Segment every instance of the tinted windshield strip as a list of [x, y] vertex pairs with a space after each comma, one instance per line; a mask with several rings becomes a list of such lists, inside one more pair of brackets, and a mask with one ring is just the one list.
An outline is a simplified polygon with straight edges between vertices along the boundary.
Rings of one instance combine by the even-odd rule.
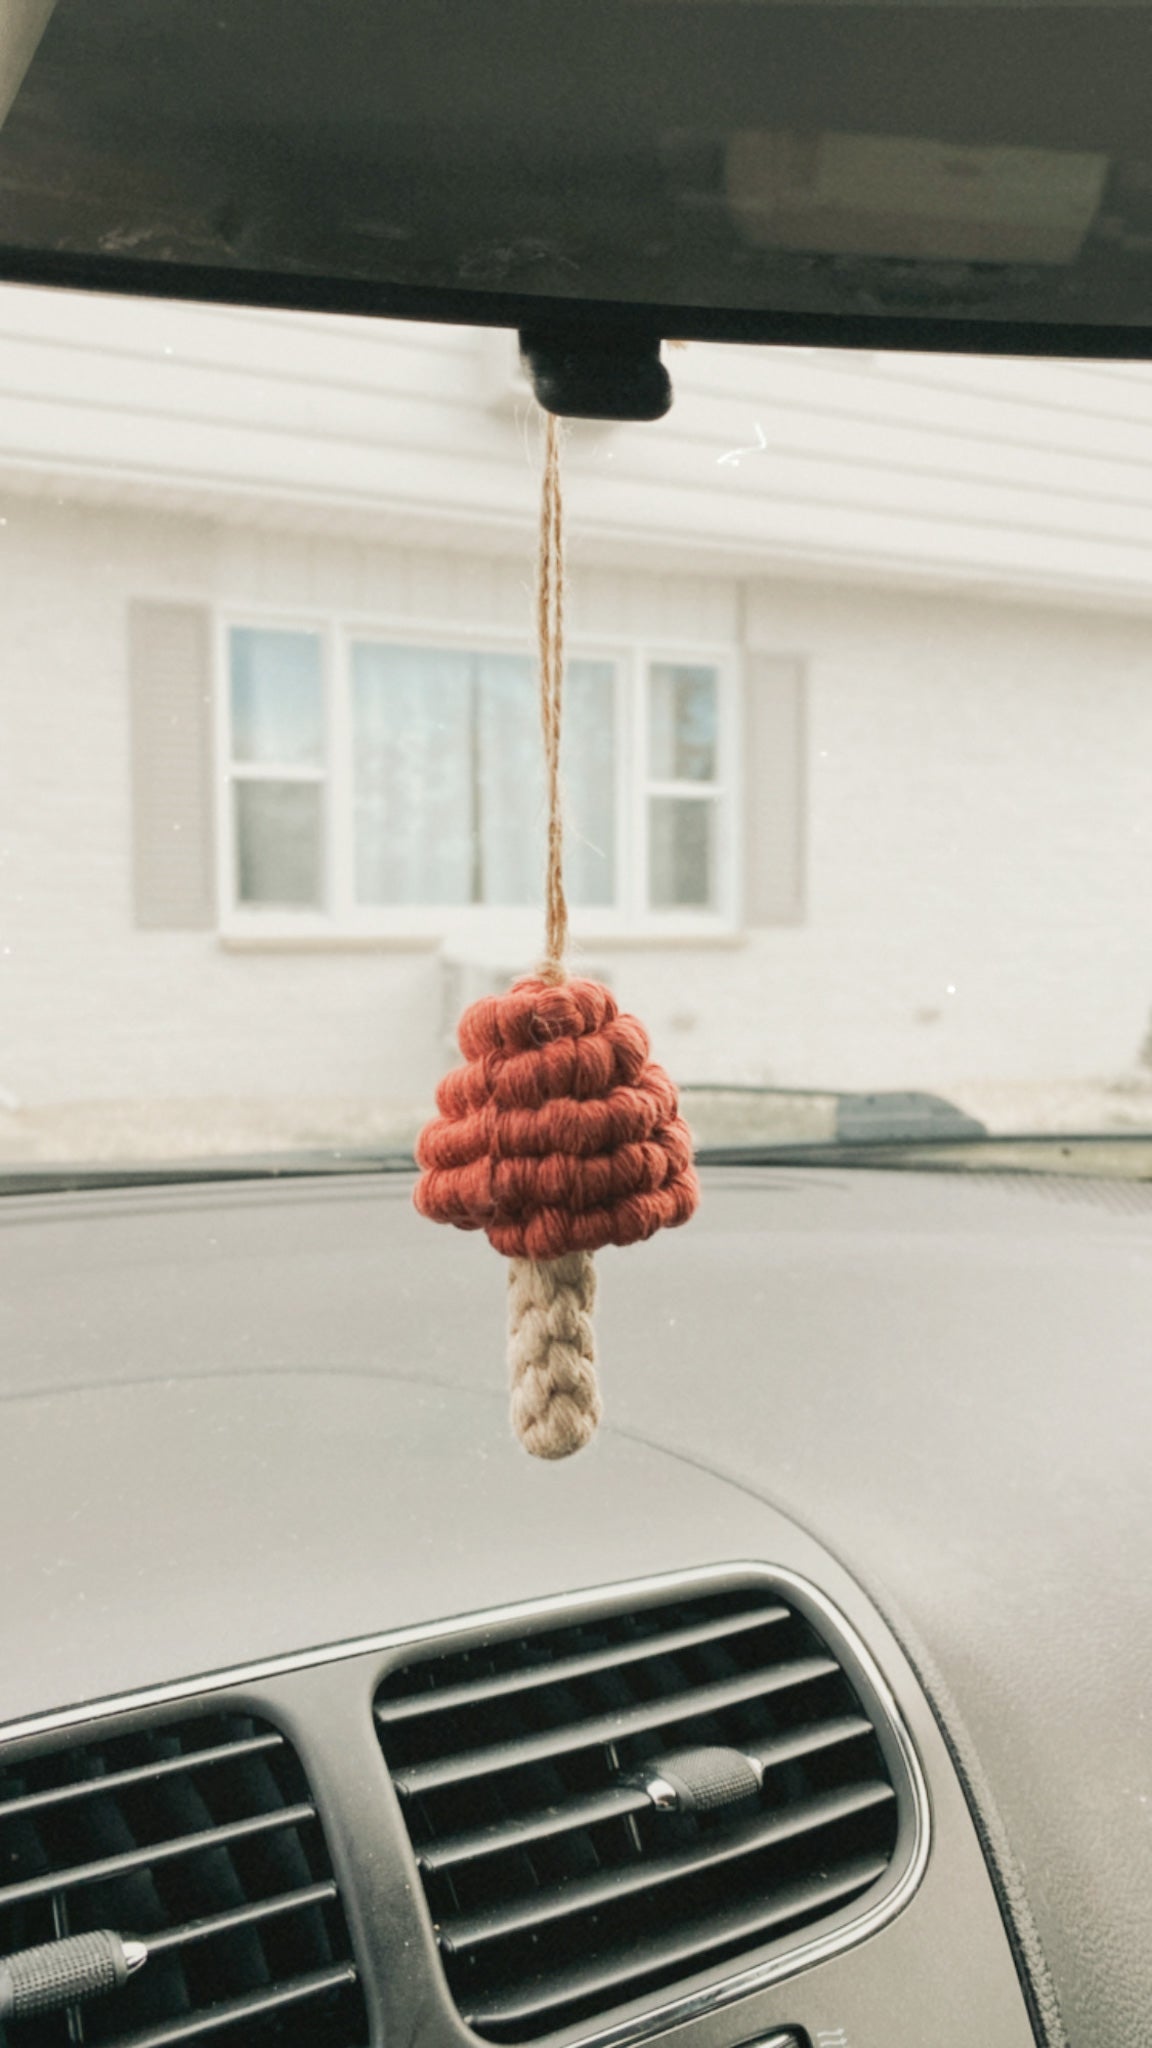
[[415, 1162], [410, 1154], [345, 1154], [338, 1157], [317, 1153], [266, 1159], [223, 1161], [186, 1161], [140, 1165], [44, 1166], [0, 1168], [0, 1196], [78, 1192], [201, 1183], [225, 1183], [358, 1175], [415, 1173]]

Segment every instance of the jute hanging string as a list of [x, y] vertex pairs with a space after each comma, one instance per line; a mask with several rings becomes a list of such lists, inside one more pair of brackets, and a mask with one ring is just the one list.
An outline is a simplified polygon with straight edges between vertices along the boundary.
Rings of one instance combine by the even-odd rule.
[[480, 999], [464, 1012], [457, 1030], [465, 1064], [446, 1074], [436, 1091], [439, 1116], [424, 1128], [417, 1143], [416, 1207], [431, 1220], [483, 1231], [507, 1259], [511, 1418], [515, 1434], [530, 1453], [548, 1459], [564, 1458], [588, 1443], [602, 1415], [591, 1314], [595, 1298], [594, 1251], [609, 1245], [625, 1246], [689, 1219], [699, 1200], [690, 1139], [669, 1075], [649, 1057], [648, 1035], [637, 1018], [621, 1012], [609, 988], [567, 973], [568, 916], [564, 886], [561, 769], [564, 643], [564, 565], [559, 420], [547, 415], [537, 594], [540, 700], [547, 802], [544, 957], [535, 975], [517, 981], [506, 994]]
[[546, 943], [540, 978], [555, 985], [564, 981], [568, 933], [568, 915], [563, 879], [563, 825], [560, 755], [562, 723], [564, 604], [563, 514], [560, 473], [560, 421], [552, 414], [546, 416], [544, 477], [541, 509], [537, 609], [541, 721], [546, 770], [547, 840], [545, 893]]

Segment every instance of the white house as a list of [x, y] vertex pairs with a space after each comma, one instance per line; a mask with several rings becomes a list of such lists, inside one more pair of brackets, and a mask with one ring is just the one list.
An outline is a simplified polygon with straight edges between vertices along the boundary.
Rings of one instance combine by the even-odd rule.
[[[450, 1055], [449, 1020], [468, 992], [533, 964], [539, 944], [540, 787], [534, 705], [532, 605], [540, 427], [507, 334], [0, 289], [0, 1157], [404, 1136]], [[935, 1088], [1004, 1123], [1072, 1115], [1148, 1122], [1139, 1061], [1152, 1010], [1152, 377], [1146, 368], [699, 347], [672, 353], [675, 410], [654, 426], [572, 426], [567, 437], [570, 871], [580, 958], [643, 1016], [677, 1079], [807, 1089]]]

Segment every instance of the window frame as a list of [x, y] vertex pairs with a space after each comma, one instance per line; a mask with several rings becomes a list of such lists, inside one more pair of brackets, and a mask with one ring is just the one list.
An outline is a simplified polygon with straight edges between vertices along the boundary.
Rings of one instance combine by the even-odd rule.
[[[368, 943], [443, 947], [490, 958], [495, 951], [533, 957], [541, 942], [540, 906], [432, 905], [360, 906], [354, 896], [351, 643], [374, 639], [407, 646], [537, 656], [531, 634], [488, 624], [437, 626], [422, 617], [233, 603], [215, 611], [213, 691], [218, 924], [221, 937], [330, 945]], [[675, 941], [731, 935], [739, 930], [742, 823], [740, 661], [735, 644], [573, 633], [567, 641], [566, 658], [611, 661], [616, 669], [616, 828], [618, 897], [615, 906], [572, 906], [571, 931], [580, 944]], [[245, 628], [309, 633], [320, 640], [325, 736], [320, 767], [308, 775], [322, 789], [324, 909], [246, 905], [238, 900], [234, 781], [246, 778], [251, 764], [235, 763], [232, 753], [231, 632]], [[718, 714], [717, 775], [703, 800], [717, 803], [715, 910], [651, 910], [647, 903], [649, 794], [655, 786], [648, 764], [649, 669], [660, 662], [716, 670]]]

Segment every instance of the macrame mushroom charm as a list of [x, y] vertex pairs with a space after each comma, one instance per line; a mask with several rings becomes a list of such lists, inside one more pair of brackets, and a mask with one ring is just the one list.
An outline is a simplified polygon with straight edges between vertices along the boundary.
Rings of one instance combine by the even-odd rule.
[[566, 1457], [589, 1442], [601, 1416], [591, 1315], [596, 1293], [592, 1254], [606, 1245], [626, 1246], [689, 1218], [699, 1201], [690, 1134], [679, 1113], [675, 1087], [650, 1056], [647, 1034], [638, 1019], [620, 1011], [612, 993], [598, 982], [568, 976], [565, 961], [568, 920], [563, 884], [559, 761], [563, 667], [563, 570], [558, 421], [548, 416], [538, 596], [542, 728], [547, 782], [546, 955], [537, 975], [520, 980], [504, 995], [484, 997], [464, 1011], [457, 1032], [466, 1064], [447, 1073], [436, 1090], [439, 1116], [425, 1127], [417, 1142], [416, 1206], [427, 1218], [468, 1230], [484, 1229], [492, 1245], [509, 1259], [509, 1357], [512, 1427], [529, 1453], [551, 1460]]
[[416, 1152], [423, 1171], [414, 1199], [423, 1215], [465, 1229], [484, 1229], [494, 1247], [509, 1258], [509, 1353], [513, 1427], [524, 1446], [536, 1456], [559, 1459], [582, 1447], [595, 1431], [601, 1412], [590, 1314], [596, 1293], [592, 1254], [606, 1245], [626, 1246], [691, 1217], [699, 1198], [689, 1131], [678, 1113], [676, 1090], [664, 1070], [649, 1058], [648, 1037], [637, 1018], [620, 1012], [611, 991], [592, 980], [526, 978], [502, 996], [483, 998], [463, 1012], [458, 1039], [467, 1064], [445, 1075], [436, 1094], [441, 1116], [423, 1129]]

